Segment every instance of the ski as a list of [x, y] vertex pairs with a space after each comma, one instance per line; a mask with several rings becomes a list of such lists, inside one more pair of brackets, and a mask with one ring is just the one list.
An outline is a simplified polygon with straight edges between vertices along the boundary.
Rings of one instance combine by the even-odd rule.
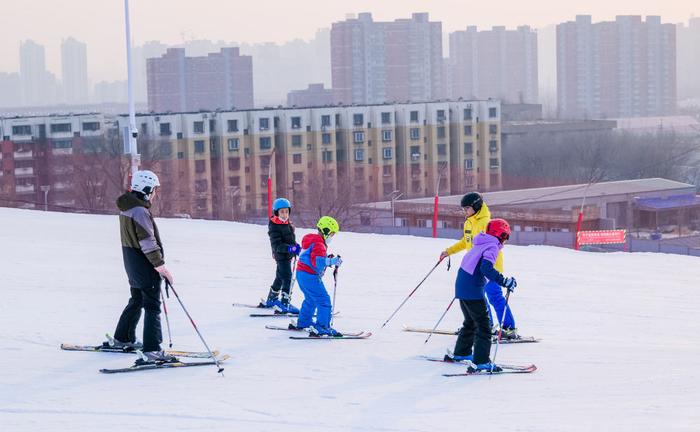
[[[508, 339], [502, 338], [499, 343], [502, 344], [533, 343], [537, 343], [541, 340], [531, 336], [522, 336], [516, 339]], [[404, 325], [402, 330], [408, 332], [427, 333], [431, 333], [431, 329], [423, 328], [411, 327]], [[437, 330], [432, 334], [449, 335], [456, 335], [459, 333], [455, 331], [443, 330]], [[492, 338], [492, 343], [496, 343], [496, 337], [495, 334]]]
[[360, 332], [358, 333], [344, 333], [343, 336], [336, 337], [330, 336], [316, 336], [312, 335], [304, 336], [290, 336], [289, 339], [300, 340], [331, 340], [354, 339], [366, 339], [372, 336], [372, 332]]
[[264, 306], [262, 302], [256, 305], [240, 303], [233, 303], [232, 306], [235, 307], [251, 308], [258, 309], [272, 309], [272, 307], [270, 307]]
[[[136, 350], [132, 349], [128, 349], [114, 348], [107, 345], [79, 345], [63, 343], [60, 348], [63, 350], [72, 351], [101, 352], [128, 354], [136, 354]], [[209, 352], [194, 352], [190, 351], [164, 350], [168, 354], [177, 357], [200, 358], [210, 358]], [[219, 351], [215, 351], [211, 352], [217, 357], [219, 356]]]
[[[283, 331], [304, 332], [309, 332], [305, 329], [293, 328], [281, 326], [267, 325], [265, 327], [266, 329]], [[348, 333], [343, 333], [343, 337], [351, 336], [354, 337], [362, 336], [366, 332], [360, 331], [362, 332]], [[320, 338], [317, 336], [310, 336], [316, 338]]]
[[[110, 374], [132, 372], [157, 369], [165, 369], [185, 367], [189, 367], [210, 365], [214, 365], [217, 363], [213, 361], [204, 361], [202, 362], [179, 362], [156, 364], [135, 365], [126, 368], [110, 369], [100, 369], [99, 371], [102, 373]], [[225, 355], [219, 359], [219, 363], [229, 359], [229, 355]]]
[[531, 373], [536, 371], [537, 367], [533, 364], [525, 366], [505, 365], [497, 364], [503, 370], [499, 372], [491, 372], [488, 370], [479, 370], [471, 372], [468, 371], [463, 373], [442, 374], [443, 376], [448, 377], [468, 376], [483, 375], [495, 375], [517, 373]]
[[[257, 313], [249, 314], [250, 317], [283, 317], [294, 318], [298, 317], [298, 314], [288, 313], [272, 312], [274, 313]], [[334, 317], [338, 315], [339, 313], [338, 311], [334, 311], [333, 314]]]

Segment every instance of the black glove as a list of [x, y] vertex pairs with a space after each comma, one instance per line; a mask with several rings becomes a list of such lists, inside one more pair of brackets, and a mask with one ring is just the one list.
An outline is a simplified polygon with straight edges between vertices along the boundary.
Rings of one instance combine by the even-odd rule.
[[503, 286], [510, 292], [513, 292], [514, 290], [517, 286], [517, 282], [515, 278], [513, 277], [507, 277], [509, 278], [505, 278]]

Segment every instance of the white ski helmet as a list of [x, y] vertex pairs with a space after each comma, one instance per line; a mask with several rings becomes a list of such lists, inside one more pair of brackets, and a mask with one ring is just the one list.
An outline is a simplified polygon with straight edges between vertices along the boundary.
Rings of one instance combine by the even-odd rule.
[[156, 186], [160, 186], [159, 180], [156, 174], [149, 170], [140, 170], [133, 174], [131, 181], [131, 190], [134, 191], [140, 192], [147, 196], [151, 194]]

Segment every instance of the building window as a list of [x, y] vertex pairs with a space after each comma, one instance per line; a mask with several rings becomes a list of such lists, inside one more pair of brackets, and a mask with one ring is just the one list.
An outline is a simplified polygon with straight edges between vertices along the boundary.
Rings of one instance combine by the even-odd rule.
[[206, 192], [208, 188], [208, 184], [207, 180], [196, 180], [195, 183], [195, 191], [199, 193]]
[[51, 124], [50, 127], [50, 132], [53, 133], [67, 133], [72, 131], [72, 127], [71, 123], [60, 123], [58, 124]]
[[269, 129], [269, 118], [260, 118], [259, 121], [259, 130], [263, 131]]
[[193, 129], [194, 133], [199, 134], [205, 133], [204, 132], [204, 122], [202, 121], [196, 121], [194, 122], [193, 123]]
[[467, 170], [473, 170], [473, 159], [465, 159], [464, 166], [466, 171]]
[[353, 133], [354, 141], [354, 143], [363, 143], [364, 141], [364, 132], [359, 131]]
[[390, 130], [385, 130], [383, 131], [382, 132], [382, 141], [387, 142], [392, 140], [392, 131]]
[[497, 158], [491, 158], [489, 159], [490, 163], [490, 168], [493, 169], [497, 169], [499, 166], [499, 159]]
[[440, 138], [445, 138], [445, 127], [443, 126], [441, 126], [437, 128], [437, 137]]
[[472, 109], [470, 108], [465, 108], [463, 111], [463, 120], [467, 121], [467, 120], [471, 121], [472, 119]]
[[359, 113], [360, 114], [356, 113], [357, 114], [353, 114], [353, 125], [356, 126], [362, 126], [364, 122], [363, 121], [363, 114]]
[[228, 120], [227, 123], [227, 131], [230, 132], [238, 132], [238, 120], [236, 119], [232, 119], [234, 120]]
[[356, 181], [360, 181], [364, 179], [364, 168], [360, 167], [358, 167], [354, 169], [354, 178]]
[[296, 117], [291, 117], [291, 128], [293, 129], [297, 129], [301, 128], [301, 117], [295, 116]]
[[497, 134], [498, 132], [498, 125], [492, 124], [490, 125], [489, 126], [489, 133], [493, 135]]
[[196, 160], [195, 163], [195, 172], [198, 173], [202, 173], [206, 171], [206, 161], [204, 160]]
[[383, 174], [382, 172], [383, 177], [390, 177], [392, 174], [392, 165], [384, 165], [383, 168]]
[[169, 157], [172, 153], [172, 147], [171, 143], [167, 142], [162, 142], [159, 147], [160, 155], [165, 157], [167, 156]]
[[332, 162], [332, 151], [323, 151], [322, 154], [322, 162], [327, 163]]
[[238, 157], [232, 157], [228, 158], [228, 169], [231, 170], [235, 171], [240, 169], [240, 158]]
[[260, 168], [263, 170], [269, 170], [271, 162], [271, 158], [270, 154], [265, 156], [260, 156]]
[[83, 131], [96, 131], [100, 130], [100, 126], [101, 128], [100, 122], [83, 122], [82, 127]]
[[489, 118], [497, 118], [497, 108], [493, 107], [491, 108], [489, 108]]
[[239, 187], [240, 185], [240, 177], [238, 176], [233, 176], [229, 177], [229, 186], [235, 187]]
[[65, 149], [72, 148], [73, 144], [71, 139], [67, 139], [65, 140], [54, 140], [52, 143], [52, 147], [55, 149]]
[[471, 142], [468, 142], [464, 143], [464, 153], [467, 154], [472, 154], [473, 152], [473, 145]]
[[239, 149], [239, 139], [237, 138], [229, 138], [228, 141], [228, 150], [231, 151], [238, 151]]
[[473, 133], [473, 129], [471, 125], [465, 125], [464, 128], [464, 135], [467, 136], [471, 136]]
[[300, 153], [295, 153], [297, 154], [293, 154], [293, 164], [301, 164], [302, 162], [302, 154]]
[[327, 127], [331, 126], [331, 119], [330, 115], [322, 115], [321, 118], [321, 126], [323, 127]]
[[270, 137], [260, 137], [259, 142], [260, 150], [266, 150], [271, 149], [272, 146], [272, 142]]
[[323, 133], [322, 136], [322, 144], [327, 145], [327, 144], [331, 144], [331, 134], [329, 133]]
[[412, 161], [416, 161], [420, 159], [420, 147], [418, 146], [411, 146], [410, 151], [411, 152], [410, 156]]
[[387, 160], [388, 159], [392, 159], [392, 148], [388, 147], [390, 148], [383, 148], [383, 159]]
[[382, 112], [381, 114], [381, 118], [382, 124], [390, 124], [391, 122], [391, 113], [389, 112]]
[[494, 153], [498, 151], [498, 142], [495, 140], [490, 140], [489, 143], [489, 151], [492, 153]]
[[12, 126], [12, 133], [13, 135], [24, 136], [28, 136], [32, 135], [31, 126], [29, 125], [21, 125], [19, 126]]
[[184, 152], [178, 152], [177, 155], [177, 159], [184, 159]]
[[302, 135], [292, 135], [291, 140], [292, 138], [292, 146], [297, 147], [301, 147], [302, 143]]
[[443, 122], [445, 119], [445, 110], [437, 110], [437, 121], [439, 122]]
[[412, 140], [416, 140], [420, 138], [420, 129], [418, 128], [411, 128], [410, 131], [410, 137]]
[[202, 140], [198, 140], [194, 141], [194, 152], [197, 153], [204, 153], [205, 146], [205, 142]]
[[410, 122], [415, 123], [416, 123], [419, 121], [418, 116], [418, 111], [411, 111], [410, 114]]
[[445, 144], [438, 144], [437, 147], [437, 151], [438, 155], [442, 156], [446, 156], [447, 154], [447, 145]]
[[161, 136], [167, 136], [171, 135], [171, 132], [170, 123], [160, 123], [159, 127]]
[[293, 182], [297, 184], [302, 182], [303, 180], [303, 172], [293, 172]]
[[354, 154], [354, 160], [357, 161], [363, 161], [364, 159], [364, 149], [355, 149]]

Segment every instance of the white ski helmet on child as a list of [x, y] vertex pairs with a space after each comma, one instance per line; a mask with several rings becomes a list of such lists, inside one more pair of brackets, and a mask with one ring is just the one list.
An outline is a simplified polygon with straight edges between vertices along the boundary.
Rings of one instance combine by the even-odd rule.
[[156, 174], [149, 170], [140, 170], [133, 174], [131, 181], [131, 190], [136, 191], [148, 196], [153, 192], [154, 188], [160, 186], [159, 180]]

